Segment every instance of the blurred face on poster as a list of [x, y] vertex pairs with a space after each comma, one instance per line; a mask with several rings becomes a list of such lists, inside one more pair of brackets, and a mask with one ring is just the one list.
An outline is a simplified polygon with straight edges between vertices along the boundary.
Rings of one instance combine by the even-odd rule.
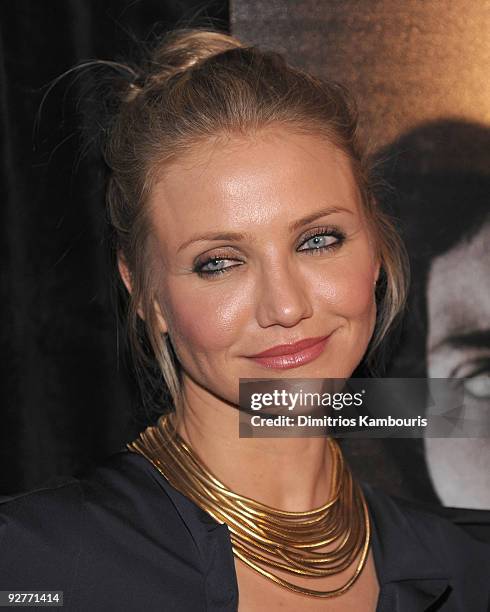
[[475, 427], [475, 437], [448, 438], [425, 438], [425, 445], [427, 465], [436, 491], [444, 505], [456, 507], [490, 508], [490, 439], [483, 430], [488, 432], [490, 419], [490, 216], [476, 233], [434, 259], [430, 267], [427, 285], [427, 374], [429, 378], [463, 378], [464, 405], [462, 417], [466, 427]]

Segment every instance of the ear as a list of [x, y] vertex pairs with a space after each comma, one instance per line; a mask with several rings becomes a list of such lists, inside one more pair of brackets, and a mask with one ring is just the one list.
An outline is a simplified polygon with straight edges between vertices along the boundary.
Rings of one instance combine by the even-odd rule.
[[132, 286], [131, 275], [126, 261], [121, 251], [118, 251], [117, 258], [117, 262], [119, 273], [129, 293], [132, 294]]
[[[129, 293], [132, 294], [132, 286], [131, 273], [123, 254], [119, 251], [117, 258], [117, 262], [120, 275]], [[168, 333], [168, 327], [157, 300], [155, 299], [153, 303], [160, 333]], [[145, 320], [142, 309], [139, 307], [137, 310], [139, 317], [143, 320]]]

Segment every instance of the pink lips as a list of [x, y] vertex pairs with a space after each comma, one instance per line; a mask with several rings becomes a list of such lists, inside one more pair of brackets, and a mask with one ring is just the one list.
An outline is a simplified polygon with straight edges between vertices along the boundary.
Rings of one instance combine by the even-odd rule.
[[270, 368], [286, 369], [299, 366], [310, 362], [317, 358], [323, 351], [329, 336], [318, 337], [305, 339], [293, 344], [279, 345], [250, 357], [261, 365]]

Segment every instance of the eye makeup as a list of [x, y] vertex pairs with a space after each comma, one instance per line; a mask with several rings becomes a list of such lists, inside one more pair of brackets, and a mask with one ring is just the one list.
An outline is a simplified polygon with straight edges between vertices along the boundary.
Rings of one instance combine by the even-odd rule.
[[[314, 245], [308, 248], [298, 248], [297, 252], [313, 255], [320, 255], [340, 248], [346, 239], [346, 233], [337, 226], [327, 226], [310, 230], [302, 237], [300, 247], [310, 242]], [[243, 264], [242, 260], [227, 256], [230, 254], [218, 251], [202, 258], [198, 258], [193, 267], [193, 271], [202, 278], [212, 278], [230, 272], [235, 268]], [[236, 262], [235, 264], [226, 266], [222, 264], [226, 262]], [[334, 238], [334, 241], [328, 241], [329, 238]]]

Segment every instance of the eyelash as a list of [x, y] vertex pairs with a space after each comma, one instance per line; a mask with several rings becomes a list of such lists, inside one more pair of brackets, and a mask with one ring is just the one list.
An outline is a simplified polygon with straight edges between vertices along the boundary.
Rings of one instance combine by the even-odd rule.
[[[299, 246], [303, 246], [305, 243], [314, 238], [327, 236], [336, 238], [338, 240], [331, 244], [315, 248], [305, 249], [298, 252], [305, 251], [312, 255], [322, 253], [339, 248], [345, 240], [346, 236], [345, 233], [338, 228], [334, 227], [315, 229], [311, 234], [307, 235]], [[229, 267], [216, 270], [202, 270], [206, 265], [212, 262], [217, 262], [224, 261], [231, 258], [225, 257], [211, 257], [203, 262], [197, 262], [193, 270], [196, 273], [202, 278], [206, 278], [215, 277], [231, 270], [238, 266], [229, 266]]]

